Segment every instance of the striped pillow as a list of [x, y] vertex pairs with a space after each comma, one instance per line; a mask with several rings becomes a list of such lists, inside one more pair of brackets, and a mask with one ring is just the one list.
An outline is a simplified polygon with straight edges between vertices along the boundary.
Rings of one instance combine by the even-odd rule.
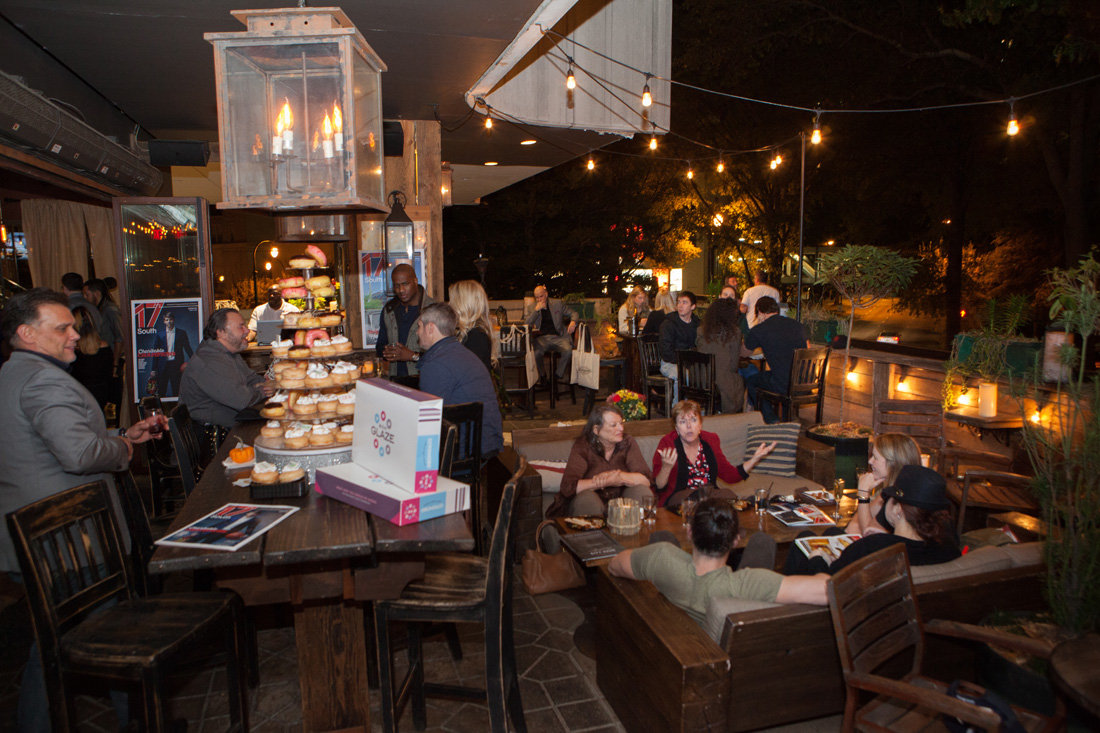
[[776, 441], [776, 446], [772, 452], [761, 460], [754, 469], [755, 472], [784, 477], [795, 477], [798, 438], [801, 430], [799, 422], [750, 426], [747, 430], [745, 461], [749, 459], [760, 445]]

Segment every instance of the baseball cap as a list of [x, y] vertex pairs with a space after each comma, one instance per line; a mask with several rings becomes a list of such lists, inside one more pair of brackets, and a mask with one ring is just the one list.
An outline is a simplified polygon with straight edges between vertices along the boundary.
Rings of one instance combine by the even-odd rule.
[[882, 492], [883, 498], [894, 498], [901, 503], [907, 504], [931, 511], [944, 510], [949, 509], [951, 505], [946, 493], [946, 482], [939, 473], [931, 469], [916, 465], [906, 465], [900, 469], [893, 485], [885, 488]]

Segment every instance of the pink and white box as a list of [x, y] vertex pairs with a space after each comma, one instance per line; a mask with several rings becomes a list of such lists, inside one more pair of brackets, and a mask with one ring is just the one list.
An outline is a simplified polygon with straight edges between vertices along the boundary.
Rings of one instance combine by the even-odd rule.
[[354, 463], [317, 468], [314, 488], [323, 495], [359, 508], [397, 525], [407, 525], [470, 509], [470, 486], [445, 477], [439, 477], [434, 492], [415, 494]]
[[442, 398], [380, 378], [360, 379], [356, 385], [356, 404], [352, 450], [352, 462], [407, 491], [426, 493], [436, 491], [439, 459], [440, 426], [442, 417]]

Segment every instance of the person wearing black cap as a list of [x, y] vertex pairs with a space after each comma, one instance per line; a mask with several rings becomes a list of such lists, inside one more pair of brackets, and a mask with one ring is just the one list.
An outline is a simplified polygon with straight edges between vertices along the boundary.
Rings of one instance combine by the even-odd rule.
[[822, 551], [814, 551], [809, 558], [799, 552], [790, 552], [784, 574], [835, 573], [850, 564], [877, 551], [895, 544], [904, 544], [911, 566], [937, 564], [950, 561], [960, 556], [944, 479], [937, 471], [917, 465], [906, 465], [900, 469], [894, 483], [883, 490], [885, 516], [893, 527], [893, 534], [879, 533], [865, 536], [849, 545], [830, 566]]

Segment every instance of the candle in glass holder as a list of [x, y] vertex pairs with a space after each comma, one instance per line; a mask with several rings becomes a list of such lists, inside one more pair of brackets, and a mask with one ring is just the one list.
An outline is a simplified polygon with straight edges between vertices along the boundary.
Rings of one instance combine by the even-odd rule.
[[332, 116], [334, 148], [336, 152], [342, 152], [344, 149], [344, 140], [342, 132], [342, 116], [340, 107], [334, 103]]

